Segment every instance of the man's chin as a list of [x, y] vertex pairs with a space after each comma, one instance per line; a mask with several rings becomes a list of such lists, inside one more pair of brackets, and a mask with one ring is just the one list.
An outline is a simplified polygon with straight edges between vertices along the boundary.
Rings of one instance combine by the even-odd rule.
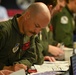
[[27, 34], [27, 36], [31, 37], [32, 36], [34, 35], [32, 34]]
[[30, 33], [26, 35], [30, 37], [32, 36], [37, 34], [36, 33], [30, 32]]

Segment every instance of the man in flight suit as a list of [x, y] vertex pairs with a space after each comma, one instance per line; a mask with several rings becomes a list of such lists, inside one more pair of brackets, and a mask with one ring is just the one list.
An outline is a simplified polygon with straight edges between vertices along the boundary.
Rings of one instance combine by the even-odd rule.
[[[38, 62], [37, 62], [38, 54], [37, 56], [35, 42], [33, 35], [34, 35], [38, 34], [41, 30], [47, 26], [50, 21], [50, 13], [47, 6], [43, 3], [39, 2], [36, 3], [34, 3], [27, 8], [25, 12], [22, 12], [24, 13], [20, 15], [20, 14], [15, 15], [12, 19], [8, 19], [10, 20], [4, 22], [0, 22], [0, 70], [9, 70], [16, 71], [20, 69], [25, 69], [25, 70], [29, 67], [35, 63], [40, 63]], [[41, 62], [40, 64], [42, 64]]]
[[[47, 56], [48, 54], [47, 53], [49, 52], [50, 55], [50, 53], [55, 56], [59, 56], [59, 54], [63, 54], [63, 52], [60, 48], [54, 46], [58, 46], [56, 45], [59, 43], [57, 42], [53, 39], [52, 29], [53, 31], [51, 24], [49, 23], [47, 27], [42, 30], [39, 35], [39, 39], [41, 40], [41, 43], [43, 47], [44, 53], [43, 51], [45, 61], [46, 60], [55, 61], [55, 57], [54, 59], [51, 55], [51, 57]], [[45, 3], [48, 7], [50, 11], [51, 16], [53, 13], [52, 12], [54, 12], [54, 11], [51, 10], [53, 9], [53, 8], [56, 4], [56, 0], [46, 0], [48, 1], [44, 0], [35, 0], [35, 2], [41, 2]], [[56, 10], [55, 11], [55, 13], [58, 12], [58, 9]], [[51, 45], [55, 45], [53, 46]], [[46, 52], [47, 50], [48, 52]]]
[[75, 13], [76, 11], [76, 0], [66, 0], [66, 6], [63, 8], [61, 12], [59, 12], [55, 15], [53, 17], [51, 21], [51, 22], [53, 26], [54, 39], [59, 42], [61, 42], [59, 43], [63, 42], [65, 46], [69, 47], [73, 47], [73, 33], [75, 26], [74, 18], [73, 17], [73, 13]]

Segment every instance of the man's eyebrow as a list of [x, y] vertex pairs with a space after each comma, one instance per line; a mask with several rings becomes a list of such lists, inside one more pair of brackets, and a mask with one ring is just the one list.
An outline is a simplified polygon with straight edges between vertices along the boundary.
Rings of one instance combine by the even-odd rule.
[[35, 24], [36, 29], [37, 28], [40, 28], [40, 25], [39, 24]]

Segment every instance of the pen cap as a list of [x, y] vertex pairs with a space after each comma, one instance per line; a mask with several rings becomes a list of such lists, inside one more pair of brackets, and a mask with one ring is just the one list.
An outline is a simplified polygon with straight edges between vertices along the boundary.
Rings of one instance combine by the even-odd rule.
[[60, 43], [60, 47], [63, 51], [64, 47], [64, 43]]

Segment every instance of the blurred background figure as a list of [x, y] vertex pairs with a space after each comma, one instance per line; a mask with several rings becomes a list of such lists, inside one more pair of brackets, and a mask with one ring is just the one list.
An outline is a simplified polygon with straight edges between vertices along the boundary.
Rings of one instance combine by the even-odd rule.
[[51, 22], [53, 27], [53, 31], [54, 39], [59, 42], [61, 43], [62, 41], [66, 47], [68, 47], [72, 48], [73, 46], [73, 31], [75, 30], [76, 31], [75, 27], [75, 23], [73, 14], [76, 13], [76, 0], [65, 0], [66, 2], [66, 6], [63, 7], [61, 11], [62, 12], [59, 12], [52, 17]]
[[[28, 6], [34, 2], [34, 0], [8, 0], [6, 3], [6, 0], [2, 0], [1, 5], [4, 5], [2, 6], [6, 7], [9, 18], [11, 18], [16, 14], [20, 14], [24, 11], [23, 10], [27, 9]], [[8, 3], [9, 3], [9, 4], [8, 5]]]
[[56, 5], [52, 11], [52, 15], [55, 15], [56, 13], [61, 11], [64, 6], [65, 8], [66, 2], [65, 0], [56, 0]]
[[19, 8], [23, 10], [27, 9], [29, 5], [30, 6], [34, 1], [35, 0], [16, 0], [16, 2]]
[[[52, 26], [50, 22], [47, 27], [41, 31], [40, 35], [39, 33], [40, 37], [39, 37], [42, 43], [44, 50], [48, 50], [48, 53], [50, 54], [46, 54], [45, 52], [44, 57], [45, 55], [44, 59], [47, 60], [54, 61], [56, 60], [52, 57], [49, 57], [49, 55], [52, 56], [59, 56], [60, 54], [64, 54], [61, 48], [57, 47], [56, 47], [59, 43], [53, 39], [52, 29], [53, 31]], [[53, 15], [55, 15], [58, 11], [59, 13], [59, 9], [55, 9], [57, 4], [57, 0], [35, 0], [35, 2], [41, 2], [45, 3], [48, 7], [50, 11], [51, 16], [53, 17]], [[44, 47], [48, 47], [49, 45], [49, 48], [48, 49]], [[51, 22], [51, 19], [50, 20]]]
[[57, 0], [57, 4], [58, 4], [62, 7], [64, 7], [66, 5], [66, 1], [64, 0]]
[[[8, 19], [8, 16], [6, 8], [0, 5], [0, 21], [4, 21]], [[1, 0], [0, 0], [0, 2], [1, 4]]]

